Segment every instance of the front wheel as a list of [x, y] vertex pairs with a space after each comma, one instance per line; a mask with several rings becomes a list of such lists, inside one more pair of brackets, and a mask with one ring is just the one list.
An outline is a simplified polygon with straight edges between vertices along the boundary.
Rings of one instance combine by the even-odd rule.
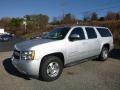
[[99, 56], [99, 60], [104, 61], [108, 59], [109, 49], [107, 47], [103, 47], [100, 55]]
[[61, 75], [63, 67], [63, 63], [62, 63], [61, 59], [55, 56], [49, 56], [44, 58], [42, 64], [41, 62], [40, 72], [41, 73], [39, 73], [43, 80], [48, 81], [52, 81], [57, 79], [57, 77], [58, 79], [60, 75]]

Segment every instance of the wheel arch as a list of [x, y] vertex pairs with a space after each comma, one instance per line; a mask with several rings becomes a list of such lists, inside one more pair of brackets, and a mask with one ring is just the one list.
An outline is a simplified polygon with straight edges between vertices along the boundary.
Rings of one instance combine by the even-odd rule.
[[[63, 53], [59, 52], [55, 52], [57, 53], [53, 53], [45, 55], [41, 60], [39, 68], [39, 78], [40, 80], [44, 80], [46, 78], [42, 76], [44, 75], [42, 73], [41, 75], [42, 67], [42, 62], [43, 64], [45, 60], [44, 59], [49, 56], [54, 56], [58, 57], [62, 60], [63, 64], [64, 67], [64, 57]], [[58, 78], [57, 76], [56, 80]], [[59, 75], [60, 75], [60, 74], [59, 73]], [[55, 79], [54, 78], [54, 80], [55, 80]], [[49, 80], [48, 79], [48, 81], [49, 81]], [[50, 81], [51, 81], [51, 80], [50, 79]]]
[[104, 43], [106, 44], [103, 44], [102, 48], [105, 47], [107, 47], [109, 51], [110, 49], [110, 44], [108, 43]]
[[49, 56], [55, 56], [61, 59], [61, 60], [63, 64], [64, 67], [65, 62], [64, 58], [65, 60], [63, 53], [59, 52], [55, 52], [55, 53], [48, 54], [44, 56], [41, 60], [40, 65], [41, 67], [41, 65], [44, 61], [44, 57], [45, 58]]
[[104, 43], [101, 45], [100, 52], [101, 53], [103, 47], [107, 47], [110, 52], [110, 44], [108, 43]]

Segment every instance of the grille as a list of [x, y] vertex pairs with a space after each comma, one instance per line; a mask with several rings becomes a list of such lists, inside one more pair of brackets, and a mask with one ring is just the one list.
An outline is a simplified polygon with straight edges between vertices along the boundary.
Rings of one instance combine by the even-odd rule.
[[15, 49], [13, 55], [15, 59], [20, 59], [20, 51], [16, 50]]

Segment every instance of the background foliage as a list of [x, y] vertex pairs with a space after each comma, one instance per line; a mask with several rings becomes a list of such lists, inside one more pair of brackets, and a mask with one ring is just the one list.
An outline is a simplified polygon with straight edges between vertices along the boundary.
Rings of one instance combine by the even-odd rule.
[[[100, 17], [96, 12], [90, 12], [84, 13], [83, 18], [83, 19], [79, 20], [81, 19], [76, 18], [73, 14], [69, 13], [62, 15], [64, 16], [58, 17], [53, 17], [53, 19], [50, 23], [49, 20], [49, 16], [47, 15], [42, 14], [26, 15], [21, 18], [19, 17], [9, 18], [11, 17], [4, 17], [0, 19], [0, 28], [4, 28], [5, 30], [6, 31], [10, 33], [14, 33], [16, 36], [23, 37], [27, 38], [30, 37], [41, 34], [43, 32], [49, 31], [50, 30], [56, 27], [70, 25], [70, 26], [73, 25], [89, 25], [98, 26], [102, 26], [110, 28], [113, 34], [114, 38], [115, 47], [120, 47], [120, 12], [110, 12], [112, 11], [108, 12], [105, 16]], [[25, 29], [25, 24], [24, 26], [23, 21], [27, 21], [26, 30]]]

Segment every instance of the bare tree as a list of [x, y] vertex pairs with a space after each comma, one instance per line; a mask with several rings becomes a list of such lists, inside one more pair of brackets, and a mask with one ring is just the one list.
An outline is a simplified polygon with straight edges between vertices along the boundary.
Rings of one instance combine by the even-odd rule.
[[85, 21], [89, 21], [91, 17], [91, 16], [90, 12], [84, 12], [83, 15], [83, 20]]
[[120, 12], [119, 12], [117, 13], [116, 14], [116, 20], [120, 20]]
[[109, 11], [111, 12], [108, 12], [106, 16], [106, 20], [116, 20], [116, 13]]
[[0, 26], [4, 28], [9, 27], [10, 21], [11, 23], [11, 18], [9, 17], [5, 17], [1, 18], [0, 22]]
[[62, 20], [61, 20], [63, 24], [75, 24], [76, 20], [74, 16], [71, 14], [69, 13], [65, 15]]
[[98, 14], [95, 12], [94, 11], [91, 15], [91, 20], [98, 20]]

